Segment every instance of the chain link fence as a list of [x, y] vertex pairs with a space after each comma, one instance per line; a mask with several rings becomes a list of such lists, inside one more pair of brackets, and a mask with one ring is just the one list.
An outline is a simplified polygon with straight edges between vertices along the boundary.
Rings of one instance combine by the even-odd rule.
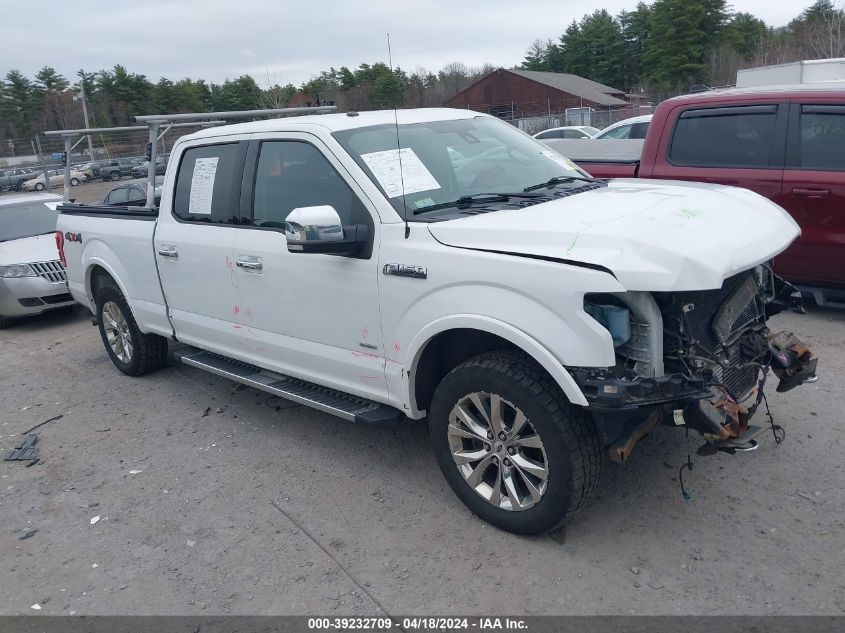
[[[117, 180], [124, 176], [135, 175], [132, 170], [137, 167], [137, 176], [144, 177], [145, 152], [149, 133], [147, 126], [138, 126], [138, 130], [108, 131], [80, 135], [76, 138], [68, 160], [72, 170], [85, 174], [85, 181], [110, 179]], [[39, 134], [35, 137], [18, 139], [0, 139], [0, 190], [20, 190], [23, 186], [25, 175], [31, 175], [31, 180], [40, 178], [44, 183], [44, 171], [63, 170], [64, 140], [58, 136], [47, 136]], [[171, 148], [179, 137], [202, 129], [207, 126], [198, 125], [168, 129], [164, 125], [157, 145], [156, 160], [163, 172]], [[62, 187], [60, 180], [49, 175], [53, 187]]]

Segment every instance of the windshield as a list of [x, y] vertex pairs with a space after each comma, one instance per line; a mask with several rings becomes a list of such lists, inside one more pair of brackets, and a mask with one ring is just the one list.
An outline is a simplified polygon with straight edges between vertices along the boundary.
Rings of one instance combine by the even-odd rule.
[[35, 236], [54, 232], [56, 228], [58, 213], [55, 207], [51, 208], [44, 203], [38, 202], [23, 203], [0, 206], [0, 242]]
[[[500, 194], [522, 193], [524, 189], [558, 178], [589, 176], [572, 162], [508, 124], [490, 117], [475, 118], [400, 125], [398, 129], [395, 125], [380, 125], [335, 132], [334, 136], [385, 195], [400, 215], [410, 221], [428, 221], [454, 212], [448, 203], [480, 194]], [[577, 182], [560, 183], [560, 186], [578, 186]], [[431, 213], [422, 215], [427, 207], [436, 207]]]

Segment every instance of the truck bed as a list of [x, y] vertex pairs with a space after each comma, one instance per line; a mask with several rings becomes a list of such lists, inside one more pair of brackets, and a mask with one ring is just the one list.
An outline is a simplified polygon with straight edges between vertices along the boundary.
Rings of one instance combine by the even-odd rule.
[[170, 331], [153, 249], [153, 240], [158, 210], [133, 207], [75, 204], [63, 204], [58, 207], [59, 215], [57, 230], [62, 232], [69, 290], [76, 300], [94, 310], [93, 302], [90, 293], [90, 273], [96, 267], [102, 268], [121, 284], [121, 290], [129, 302], [142, 330]]
[[597, 140], [575, 139], [548, 139], [543, 142], [562, 155], [573, 161], [593, 176], [599, 178], [625, 178], [636, 177], [637, 171], [643, 150], [644, 140], [638, 139], [609, 139]]

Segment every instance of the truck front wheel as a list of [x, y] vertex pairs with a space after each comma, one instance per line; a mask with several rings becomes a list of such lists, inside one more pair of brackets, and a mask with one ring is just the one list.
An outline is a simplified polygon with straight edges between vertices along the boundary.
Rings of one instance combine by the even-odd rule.
[[484, 520], [506, 531], [521, 534], [543, 533], [559, 527], [584, 505], [598, 482], [602, 467], [603, 455], [591, 416], [584, 410], [570, 404], [557, 385], [534, 361], [519, 352], [499, 351], [482, 354], [459, 365], [446, 375], [436, 389], [430, 409], [429, 423], [432, 443], [439, 466], [451, 487], [464, 504]]
[[111, 280], [101, 286], [95, 297], [98, 323], [100, 334], [107, 352], [115, 366], [122, 372], [130, 376], [140, 376], [159, 368], [165, 363], [167, 356], [167, 339], [158, 335], [141, 332], [121, 291]]

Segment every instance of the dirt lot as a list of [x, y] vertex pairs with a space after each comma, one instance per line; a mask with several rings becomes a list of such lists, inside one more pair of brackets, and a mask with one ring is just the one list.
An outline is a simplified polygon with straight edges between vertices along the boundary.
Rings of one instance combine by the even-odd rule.
[[609, 464], [596, 497], [563, 534], [524, 539], [488, 527], [464, 509], [445, 484], [432, 457], [424, 425], [412, 423], [391, 429], [361, 428], [189, 368], [174, 365], [141, 379], [127, 378], [113, 368], [94, 329], [80, 310], [55, 313], [0, 331], [0, 448], [5, 453], [19, 441], [19, 433], [53, 416], [64, 415], [39, 429], [42, 461], [33, 467], [5, 461], [0, 468], [1, 614], [34, 613], [30, 605], [41, 604], [41, 614], [381, 614], [597, 614], [840, 614], [845, 612], [845, 469], [844, 377], [845, 313], [814, 309], [806, 316], [778, 316], [773, 327], [794, 328], [821, 356], [819, 382], [769, 397], [776, 420], [787, 428], [786, 443], [777, 447], [769, 437], [754, 454], [694, 458], [695, 468], [685, 478], [693, 499], [683, 500], [677, 479], [678, 467], [701, 442], [673, 429], [662, 429], [645, 439], [627, 465]]

